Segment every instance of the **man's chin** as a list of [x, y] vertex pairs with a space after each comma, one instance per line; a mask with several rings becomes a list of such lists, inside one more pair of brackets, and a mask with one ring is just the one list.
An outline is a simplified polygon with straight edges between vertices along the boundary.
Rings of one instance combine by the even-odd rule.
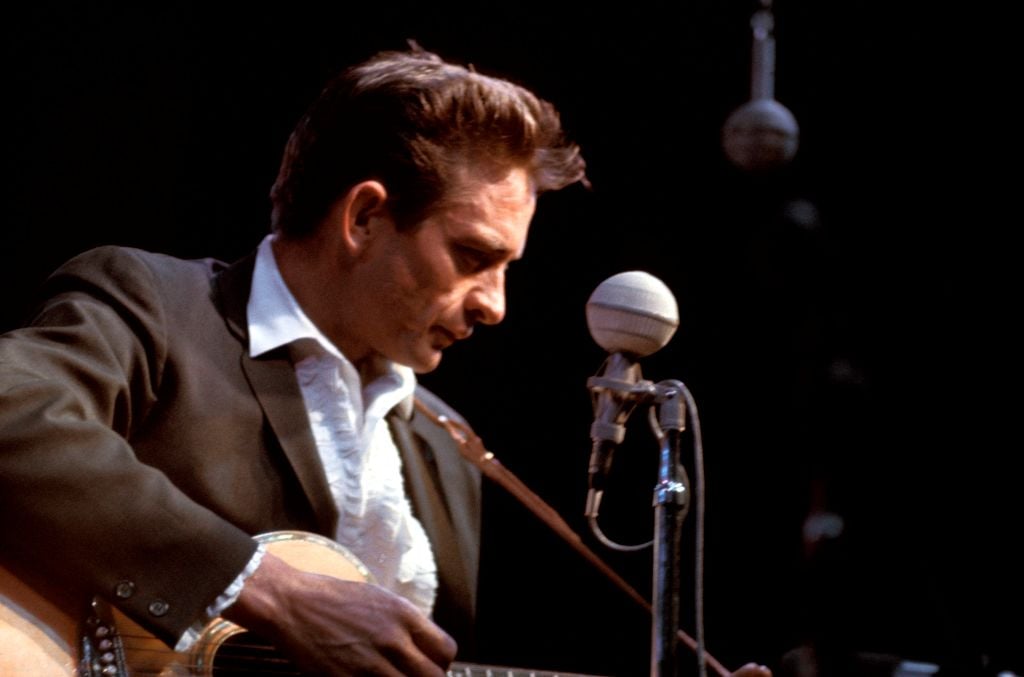
[[439, 348], [435, 348], [427, 355], [415, 356], [415, 358], [409, 366], [418, 374], [424, 374], [434, 371], [439, 365], [442, 358], [442, 350]]

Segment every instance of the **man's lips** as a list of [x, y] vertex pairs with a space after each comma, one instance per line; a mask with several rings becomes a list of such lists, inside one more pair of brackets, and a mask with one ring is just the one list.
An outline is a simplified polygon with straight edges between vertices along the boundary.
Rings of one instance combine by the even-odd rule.
[[434, 335], [435, 339], [433, 343], [435, 348], [440, 349], [444, 349], [461, 340], [465, 340], [471, 336], [473, 332], [473, 327], [471, 326], [465, 328], [457, 331], [452, 331], [441, 326], [435, 326], [432, 331]]

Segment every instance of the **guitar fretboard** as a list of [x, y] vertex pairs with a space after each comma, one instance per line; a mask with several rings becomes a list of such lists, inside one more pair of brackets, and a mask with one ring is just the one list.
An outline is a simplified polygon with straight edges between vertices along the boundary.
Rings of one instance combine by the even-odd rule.
[[447, 673], [448, 677], [601, 677], [601, 676], [578, 673], [541, 671], [518, 668], [461, 663], [457, 663], [452, 665]]

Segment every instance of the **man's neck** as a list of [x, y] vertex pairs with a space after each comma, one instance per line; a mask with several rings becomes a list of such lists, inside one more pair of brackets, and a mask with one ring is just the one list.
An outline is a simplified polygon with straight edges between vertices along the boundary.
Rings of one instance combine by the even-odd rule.
[[343, 283], [341, 266], [333, 257], [328, 243], [321, 243], [316, 236], [300, 240], [275, 236], [272, 246], [274, 257], [284, 283], [308, 318], [320, 331], [358, 370], [364, 383], [370, 375], [382, 373], [379, 355], [366, 346], [346, 335], [342, 328], [354, 324], [345, 320], [345, 311], [355, 306], [346, 297], [353, 286]]

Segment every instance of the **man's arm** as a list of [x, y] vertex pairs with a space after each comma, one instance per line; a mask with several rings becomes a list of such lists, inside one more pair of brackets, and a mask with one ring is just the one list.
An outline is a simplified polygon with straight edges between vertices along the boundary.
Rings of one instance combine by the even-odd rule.
[[49, 298], [31, 325], [0, 338], [0, 552], [68, 586], [105, 597], [171, 645], [243, 568], [256, 547], [249, 535], [183, 494], [162, 471], [139, 461], [128, 439], [143, 422], [159, 397], [168, 328], [150, 270], [139, 258], [105, 249], [72, 262], [51, 278]]

